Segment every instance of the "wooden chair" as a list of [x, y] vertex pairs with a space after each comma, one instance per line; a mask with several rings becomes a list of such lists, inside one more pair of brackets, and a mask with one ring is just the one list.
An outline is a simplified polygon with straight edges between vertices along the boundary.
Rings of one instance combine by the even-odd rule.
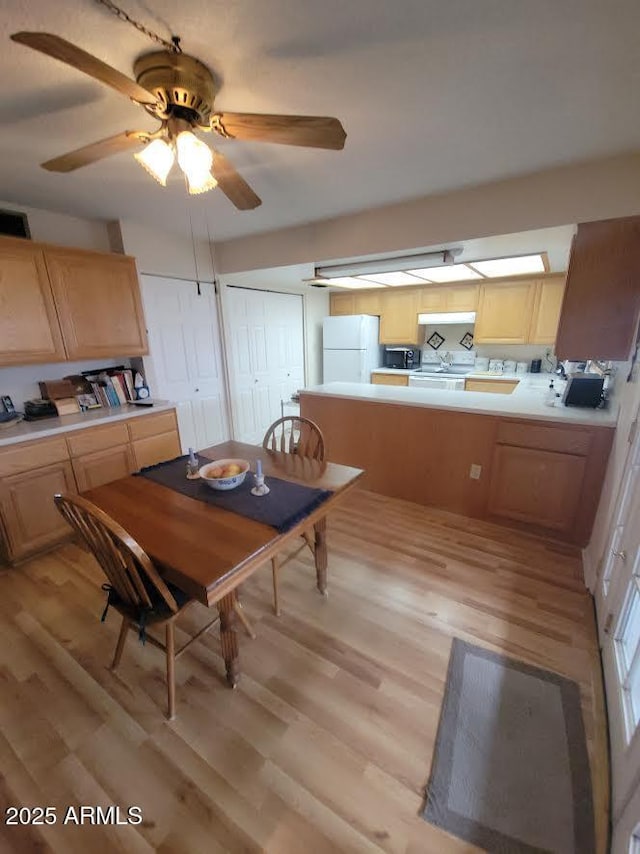
[[[103, 587], [109, 592], [103, 620], [110, 605], [123, 617], [111, 669], [115, 670], [119, 665], [129, 629], [138, 629], [140, 640], [146, 640], [166, 653], [166, 663], [169, 719], [175, 718], [175, 660], [196, 640], [211, 628], [218, 618], [211, 621], [179, 649], [175, 649], [175, 623], [178, 617], [196, 601], [170, 583], [163, 581], [149, 556], [123, 528], [104, 512], [87, 500], [77, 495], [58, 495], [54, 497], [55, 504], [62, 515], [81, 537], [96, 558], [108, 579], [108, 584]], [[165, 643], [145, 633], [146, 629], [152, 627], [165, 627]], [[250, 635], [255, 638], [238, 603], [236, 612]]]
[[[263, 449], [293, 454], [321, 461], [325, 460], [324, 438], [318, 425], [311, 420], [300, 416], [286, 416], [277, 420], [268, 428], [263, 441]], [[290, 555], [279, 565], [277, 556], [272, 559], [272, 569], [274, 600], [274, 608], [276, 615], [280, 616], [278, 589], [278, 571], [289, 561], [296, 557], [306, 545], [315, 556], [315, 540], [310, 530], [304, 530], [301, 536], [304, 541], [300, 547]]]

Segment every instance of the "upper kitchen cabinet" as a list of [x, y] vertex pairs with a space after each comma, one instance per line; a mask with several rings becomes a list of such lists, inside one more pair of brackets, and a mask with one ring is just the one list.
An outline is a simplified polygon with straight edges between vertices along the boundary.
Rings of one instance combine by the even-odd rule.
[[419, 337], [417, 314], [418, 316], [418, 293], [415, 289], [393, 288], [388, 288], [380, 293], [381, 310], [380, 323], [380, 344], [417, 344]]
[[148, 347], [136, 268], [134, 259], [126, 256], [90, 252], [81, 250], [45, 247], [44, 255], [64, 340], [68, 360], [93, 359], [114, 356], [133, 356], [147, 354]]
[[573, 360], [595, 359], [624, 361], [629, 358], [635, 338], [640, 308], [640, 216], [579, 224], [573, 243], [555, 350], [558, 358]]
[[356, 313], [354, 295], [351, 291], [346, 293], [332, 293], [330, 296], [330, 313], [332, 316], [343, 315], [352, 315]]
[[527, 344], [536, 292], [536, 282], [529, 280], [504, 282], [484, 282], [479, 285], [479, 296], [474, 336], [475, 344], [495, 343], [500, 344]]
[[536, 286], [535, 303], [531, 324], [529, 339], [530, 343], [553, 345], [556, 340], [557, 331], [560, 315], [565, 285], [565, 276], [555, 276], [539, 281]]
[[427, 286], [420, 290], [418, 296], [418, 311], [423, 313], [438, 312], [476, 311], [478, 300], [478, 285], [468, 285]]
[[382, 301], [379, 290], [370, 291], [360, 292], [356, 291], [354, 295], [354, 302], [355, 314], [366, 314], [376, 316], [380, 316], [382, 308]]
[[0, 238], [0, 366], [61, 361], [65, 359], [65, 352], [42, 250], [38, 245], [22, 239]]

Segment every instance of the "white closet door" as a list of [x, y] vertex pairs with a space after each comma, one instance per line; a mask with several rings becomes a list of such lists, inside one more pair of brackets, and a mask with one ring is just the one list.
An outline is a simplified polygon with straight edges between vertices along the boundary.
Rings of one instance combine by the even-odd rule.
[[231, 403], [234, 418], [235, 436], [237, 440], [255, 444], [261, 443], [268, 426], [281, 415], [281, 402], [289, 399], [292, 393], [304, 385], [304, 360], [302, 296], [239, 288], [228, 288], [225, 295], [226, 325], [230, 351], [229, 364]]
[[176, 402], [182, 449], [185, 453], [189, 447], [202, 449], [226, 440], [229, 436], [224, 374], [222, 370], [222, 356], [217, 306], [213, 285], [159, 277], [142, 275], [141, 286], [149, 339], [150, 355], [144, 361], [147, 378], [151, 385], [154, 397], [163, 398]]

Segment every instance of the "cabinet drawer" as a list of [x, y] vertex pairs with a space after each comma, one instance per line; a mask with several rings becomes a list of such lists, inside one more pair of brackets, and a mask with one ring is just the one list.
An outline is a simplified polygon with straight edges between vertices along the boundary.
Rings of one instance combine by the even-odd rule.
[[56, 437], [48, 440], [25, 442], [0, 451], [0, 477], [7, 476], [34, 469], [57, 462], [69, 459], [69, 455], [65, 441], [63, 437]]
[[103, 427], [87, 429], [68, 435], [67, 440], [71, 457], [75, 457], [123, 444], [128, 442], [128, 435], [126, 423], [118, 423]]
[[176, 457], [180, 455], [181, 450], [177, 432], [174, 431], [155, 436], [150, 436], [133, 442], [135, 461], [137, 469], [156, 464]]
[[130, 436], [132, 440], [142, 439], [148, 437], [176, 430], [176, 423], [174, 410], [154, 415], [142, 416], [128, 422]]
[[518, 381], [514, 381], [495, 379], [465, 379], [465, 391], [472, 391], [487, 392], [505, 394], [511, 394], [518, 384]]
[[499, 425], [497, 442], [501, 444], [573, 454], [580, 456], [586, 456], [590, 450], [592, 435], [587, 431], [581, 431], [575, 428], [571, 429], [503, 422]]

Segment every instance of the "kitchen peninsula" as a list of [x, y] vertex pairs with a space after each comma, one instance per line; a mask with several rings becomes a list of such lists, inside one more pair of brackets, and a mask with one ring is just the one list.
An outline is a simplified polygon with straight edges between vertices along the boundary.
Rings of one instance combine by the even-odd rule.
[[366, 469], [365, 489], [477, 518], [491, 519], [584, 546], [589, 539], [615, 428], [616, 409], [597, 410], [545, 405], [544, 398], [549, 376], [523, 378], [512, 394], [410, 388], [352, 383], [334, 383], [311, 387], [300, 392], [301, 414], [320, 424], [330, 459]]

